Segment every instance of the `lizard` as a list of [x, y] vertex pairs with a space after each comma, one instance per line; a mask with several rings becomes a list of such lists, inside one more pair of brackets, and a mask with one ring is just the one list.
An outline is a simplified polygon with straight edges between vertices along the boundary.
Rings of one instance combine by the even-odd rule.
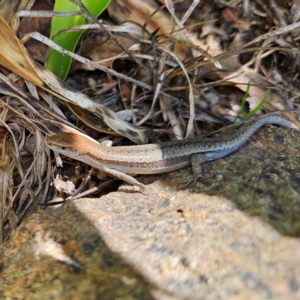
[[55, 151], [61, 154], [87, 164], [98, 169], [111, 177], [117, 178], [124, 181], [133, 186], [137, 187], [136, 190], [143, 193], [145, 192], [145, 186], [134, 178], [132, 174], [156, 174], [168, 172], [192, 166], [193, 175], [179, 188], [184, 188], [193, 182], [195, 184], [198, 178], [202, 176], [201, 167], [203, 163], [221, 158], [237, 150], [258, 130], [263, 126], [271, 124], [281, 125], [285, 127], [298, 129], [292, 122], [283, 117], [275, 113], [261, 116], [249, 121], [230, 136], [223, 138], [206, 138], [198, 137], [189, 139], [141, 145], [125, 146], [120, 146], [112, 147], [112, 141], [108, 140], [101, 143], [85, 135], [67, 132], [60, 132], [50, 136], [45, 139], [46, 146]]

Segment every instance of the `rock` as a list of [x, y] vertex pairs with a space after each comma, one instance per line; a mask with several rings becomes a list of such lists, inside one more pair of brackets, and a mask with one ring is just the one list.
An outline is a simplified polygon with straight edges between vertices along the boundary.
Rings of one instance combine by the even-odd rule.
[[300, 204], [299, 187], [300, 168], [298, 155], [299, 135], [295, 135], [292, 139], [285, 138], [286, 130], [278, 128], [274, 130], [263, 129], [263, 141], [254, 138], [248, 146], [225, 158], [203, 165], [204, 178], [200, 179], [193, 191], [175, 189], [189, 175], [190, 169], [159, 176], [142, 176], [138, 180], [150, 181], [157, 177], [163, 179], [146, 186], [147, 195], [115, 192], [97, 199], [80, 199], [56, 209], [43, 210], [32, 216], [17, 229], [2, 249], [0, 292], [9, 298], [18, 295], [30, 299], [43, 299], [47, 294], [59, 300], [74, 297], [81, 299], [246, 299], [300, 299], [300, 241], [299, 210]]

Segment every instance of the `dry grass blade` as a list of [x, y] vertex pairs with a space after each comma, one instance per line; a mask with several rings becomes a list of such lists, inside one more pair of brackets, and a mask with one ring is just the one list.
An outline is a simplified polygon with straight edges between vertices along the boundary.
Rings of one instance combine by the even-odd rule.
[[0, 86], [0, 91], [3, 96], [0, 102], [2, 112], [0, 121], [2, 146], [1, 189], [1, 204], [2, 240], [6, 240], [9, 234], [22, 219], [25, 214], [35, 209], [38, 203], [42, 203], [46, 201], [47, 193], [52, 179], [49, 152], [47, 155], [43, 142], [44, 138], [40, 130], [50, 133], [49, 128], [54, 129], [55, 122], [61, 127], [57, 121], [43, 123], [43, 116], [45, 116], [42, 106], [34, 108], [30, 105], [24, 105], [31, 101], [31, 96], [25, 97], [25, 91], [22, 96], [17, 92], [16, 85], [12, 82], [9, 86], [9, 80], [3, 81], [4, 77], [1, 73]]
[[[0, 163], [0, 217], [0, 243], [4, 241], [4, 224], [6, 219], [8, 218], [7, 213], [12, 203], [11, 199], [12, 198], [8, 196], [11, 187], [9, 174], [10, 175], [11, 175], [9, 171], [9, 158], [6, 154], [5, 151], [5, 147], [2, 146], [2, 153]], [[1, 145], [4, 145], [4, 132], [1, 132]]]

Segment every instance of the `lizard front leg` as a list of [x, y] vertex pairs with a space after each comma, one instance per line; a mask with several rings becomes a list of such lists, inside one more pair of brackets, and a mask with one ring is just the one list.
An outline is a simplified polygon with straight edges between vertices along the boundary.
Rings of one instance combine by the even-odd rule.
[[202, 167], [201, 165], [206, 162], [215, 160], [223, 157], [227, 155], [236, 150], [235, 148], [231, 148], [226, 150], [221, 150], [195, 154], [191, 156], [191, 164], [193, 175], [182, 183], [184, 184], [178, 188], [181, 189], [185, 188], [191, 184], [192, 182], [194, 187], [199, 177], [203, 177], [202, 174]]

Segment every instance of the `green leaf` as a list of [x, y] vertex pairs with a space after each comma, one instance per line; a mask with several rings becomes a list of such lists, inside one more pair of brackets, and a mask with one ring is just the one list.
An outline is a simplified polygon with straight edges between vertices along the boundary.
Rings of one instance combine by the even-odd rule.
[[[245, 121], [249, 119], [258, 111], [262, 108], [266, 100], [266, 98], [269, 94], [270, 93], [270, 89], [266, 91], [264, 97], [254, 109], [250, 111], [247, 115], [242, 118], [243, 121]], [[242, 100], [241, 107], [238, 112], [235, 118], [233, 123], [235, 123], [239, 117], [243, 110], [245, 106], [246, 100], [249, 94], [250, 86], [250, 80], [247, 85], [247, 88], [244, 96]]]
[[266, 91], [264, 97], [255, 108], [248, 113], [244, 118], [243, 116], [243, 121], [245, 121], [249, 119], [258, 111], [262, 108], [266, 100], [266, 98], [269, 94], [270, 93], [270, 89]]
[[247, 85], [247, 88], [244, 96], [242, 100], [241, 106], [233, 122], [234, 123], [235, 123], [243, 111], [246, 103], [246, 100], [249, 94], [250, 86], [250, 80]]
[[[81, 16], [71, 16], [69, 17], [53, 17], [52, 21], [50, 37], [53, 38], [54, 42], [63, 48], [68, 50], [74, 52], [76, 46], [84, 30], [59, 34], [60, 31], [68, 29], [73, 26], [83, 25], [84, 24], [91, 23]], [[63, 80], [65, 79], [69, 71], [71, 64], [72, 58], [66, 55], [64, 55], [52, 49], [49, 49], [48, 57], [47, 58], [46, 67], [51, 71], [57, 76]], [[82, 2], [85, 6], [90, 12], [92, 14], [97, 17], [103, 12], [110, 2], [110, 0], [82, 0]], [[55, 0], [54, 12], [74, 12], [79, 10], [79, 7], [67, 0]]]

